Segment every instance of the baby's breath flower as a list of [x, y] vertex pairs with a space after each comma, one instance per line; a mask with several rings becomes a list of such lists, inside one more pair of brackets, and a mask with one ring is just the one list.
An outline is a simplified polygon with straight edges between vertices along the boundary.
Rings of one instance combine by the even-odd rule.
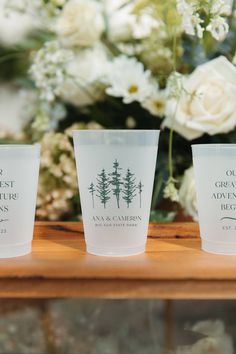
[[57, 133], [49, 132], [51, 133], [46, 133], [41, 141], [41, 171], [39, 180], [39, 184], [37, 204], [37, 209], [36, 213], [39, 218], [54, 220], [59, 219], [65, 214], [72, 211], [73, 196], [77, 194], [77, 181], [73, 147], [71, 141], [67, 135], [62, 133]]
[[167, 86], [167, 95], [169, 98], [173, 98], [178, 99], [181, 95], [183, 92], [183, 82], [184, 76], [178, 72], [174, 71], [175, 72], [172, 72], [168, 79]]
[[172, 177], [170, 177], [166, 183], [166, 185], [164, 189], [164, 198], [169, 199], [174, 202], [178, 202], [179, 200], [179, 196], [178, 191], [175, 186], [176, 180]]
[[177, 9], [180, 14], [181, 14], [182, 18], [182, 25], [183, 29], [187, 34], [192, 35], [196, 35], [200, 38], [202, 38], [204, 29], [200, 26], [203, 22], [199, 15], [196, 11], [194, 5], [190, 3], [188, 3], [184, 0], [177, 0]]
[[36, 110], [34, 114], [35, 118], [32, 124], [32, 127], [35, 132], [42, 133], [48, 131], [54, 130], [57, 128], [59, 121], [66, 117], [66, 110], [63, 104], [56, 102], [51, 103], [46, 101], [40, 103], [38, 108], [36, 104]]
[[66, 66], [67, 62], [73, 58], [73, 54], [70, 50], [61, 48], [57, 41], [49, 41], [37, 52], [34, 58], [33, 63], [30, 69], [30, 73], [35, 82], [36, 87], [39, 89], [40, 94], [40, 98], [47, 101], [52, 102], [59, 94], [66, 77]]
[[[183, 29], [187, 34], [192, 35], [196, 35], [201, 39], [205, 30], [209, 31], [216, 40], [220, 41], [224, 40], [228, 32], [229, 28], [228, 24], [226, 20], [223, 16], [229, 16], [232, 12], [232, 4], [227, 0], [214, 0], [210, 2], [206, 1], [199, 1], [191, 0], [187, 2], [186, 0], [177, 0], [177, 9], [180, 14], [182, 18], [182, 25]], [[202, 17], [202, 12], [211, 19], [206, 29], [203, 25], [204, 22]]]

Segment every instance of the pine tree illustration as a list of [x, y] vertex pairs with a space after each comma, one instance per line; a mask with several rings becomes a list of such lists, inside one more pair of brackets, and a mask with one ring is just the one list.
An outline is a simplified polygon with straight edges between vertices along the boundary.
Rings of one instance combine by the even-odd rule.
[[110, 198], [109, 196], [110, 192], [109, 187], [109, 180], [104, 169], [103, 168], [100, 174], [98, 174], [97, 183], [96, 189], [98, 194], [96, 195], [104, 206], [105, 209], [107, 203]]
[[140, 181], [137, 187], [139, 195], [139, 201], [140, 207], [141, 209], [142, 202], [141, 195], [143, 191], [143, 189], [141, 189], [145, 186], [140, 182], [142, 181]]
[[123, 198], [125, 201], [127, 205], [127, 208], [129, 208], [129, 206], [132, 202], [133, 198], [136, 196], [135, 191], [137, 188], [135, 182], [135, 178], [133, 172], [132, 174], [128, 168], [127, 171], [125, 178], [123, 178], [124, 182], [123, 195], [124, 193]]
[[120, 196], [121, 190], [122, 192], [121, 186], [123, 183], [121, 179], [121, 174], [118, 172], [123, 169], [119, 167], [119, 163], [116, 158], [113, 164], [113, 172], [108, 175], [111, 176], [110, 183], [111, 184], [115, 187], [112, 189], [113, 193], [114, 196], [116, 197], [117, 207], [120, 208]]
[[88, 190], [89, 188], [89, 193], [90, 193], [92, 197], [92, 201], [93, 209], [95, 205], [94, 204], [94, 199], [95, 187], [93, 182], [92, 182], [89, 187]]

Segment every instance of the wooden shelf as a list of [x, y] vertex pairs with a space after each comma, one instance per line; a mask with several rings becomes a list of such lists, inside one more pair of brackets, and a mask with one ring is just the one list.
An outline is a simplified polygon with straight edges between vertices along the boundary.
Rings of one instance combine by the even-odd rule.
[[67, 297], [128, 298], [194, 299], [236, 299], [236, 256], [221, 256], [209, 254], [200, 250], [200, 243], [198, 225], [193, 223], [150, 224], [146, 254], [136, 256], [117, 258], [99, 257], [86, 254], [82, 224], [74, 222], [36, 222], [35, 229], [32, 254], [22, 257], [6, 260], [0, 260], [0, 298], [44, 298]]

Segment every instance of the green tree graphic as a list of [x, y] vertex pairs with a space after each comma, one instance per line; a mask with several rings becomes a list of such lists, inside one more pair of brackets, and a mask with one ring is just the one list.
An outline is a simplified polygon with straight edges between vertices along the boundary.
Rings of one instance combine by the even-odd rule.
[[89, 188], [89, 193], [90, 193], [92, 197], [92, 201], [93, 209], [95, 205], [94, 204], [94, 199], [95, 187], [93, 182], [92, 182], [89, 187], [88, 190]]
[[125, 201], [127, 205], [127, 208], [129, 208], [129, 206], [132, 202], [133, 198], [136, 196], [135, 191], [137, 188], [135, 182], [135, 178], [133, 172], [132, 174], [128, 168], [127, 171], [125, 178], [123, 178], [124, 182], [123, 195], [124, 193], [123, 198]]
[[108, 175], [111, 176], [110, 183], [111, 184], [115, 187], [112, 189], [113, 193], [114, 196], [116, 197], [117, 207], [120, 208], [120, 196], [121, 190], [122, 192], [121, 186], [123, 183], [121, 179], [121, 174], [118, 172], [123, 169], [119, 167], [119, 163], [116, 158], [113, 164], [113, 172]]
[[96, 189], [98, 193], [97, 196], [100, 200], [104, 207], [105, 209], [107, 203], [110, 198], [109, 196], [110, 192], [109, 187], [109, 180], [104, 169], [103, 168], [100, 174], [98, 174], [97, 183], [97, 189]]
[[142, 181], [140, 181], [137, 187], [139, 195], [139, 201], [140, 207], [141, 209], [142, 202], [141, 195], [143, 191], [143, 189], [141, 189], [145, 186], [140, 182]]

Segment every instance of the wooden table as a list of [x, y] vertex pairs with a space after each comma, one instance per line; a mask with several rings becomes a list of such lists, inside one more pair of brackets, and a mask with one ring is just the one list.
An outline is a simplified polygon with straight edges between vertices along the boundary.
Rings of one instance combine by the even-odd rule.
[[148, 241], [146, 253], [138, 256], [115, 258], [94, 256], [86, 254], [82, 224], [75, 222], [36, 222], [35, 229], [32, 254], [25, 256], [7, 260], [0, 260], [0, 298], [50, 298], [73, 297], [120, 298], [195, 299], [236, 299], [236, 256], [223, 256], [208, 254], [200, 250], [200, 243], [198, 225], [193, 223], [150, 224]]

